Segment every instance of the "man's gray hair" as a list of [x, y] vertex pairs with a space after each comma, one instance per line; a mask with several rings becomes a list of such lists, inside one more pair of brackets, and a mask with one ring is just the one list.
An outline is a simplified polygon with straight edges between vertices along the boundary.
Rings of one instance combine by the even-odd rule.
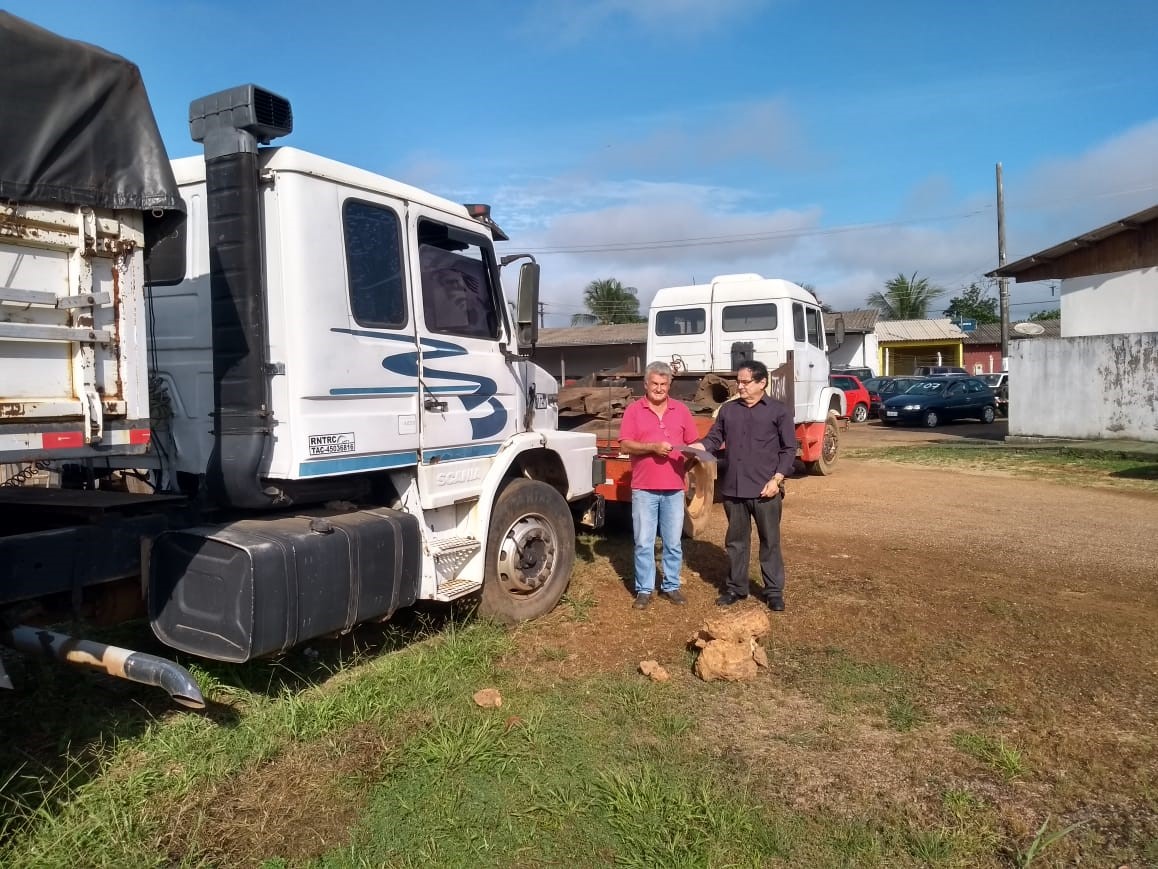
[[653, 361], [647, 365], [644, 373], [646, 382], [647, 377], [654, 373], [666, 377], [669, 381], [673, 379], [673, 369], [668, 363], [661, 361]]

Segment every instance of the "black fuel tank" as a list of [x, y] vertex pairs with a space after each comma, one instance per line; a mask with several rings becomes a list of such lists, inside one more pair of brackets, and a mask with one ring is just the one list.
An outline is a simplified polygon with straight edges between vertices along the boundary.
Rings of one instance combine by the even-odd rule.
[[159, 639], [173, 648], [215, 660], [239, 662], [286, 650], [309, 639], [346, 630], [360, 622], [385, 616], [416, 601], [420, 588], [422, 546], [417, 518], [385, 507], [341, 513], [313, 511], [297, 515], [246, 519], [225, 524], [163, 532], [155, 540], [148, 560], [148, 607], [151, 626]]

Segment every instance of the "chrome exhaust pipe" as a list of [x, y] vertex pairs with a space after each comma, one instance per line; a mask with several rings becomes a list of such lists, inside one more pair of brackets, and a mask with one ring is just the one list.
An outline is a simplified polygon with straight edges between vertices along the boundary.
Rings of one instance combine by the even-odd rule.
[[138, 652], [30, 626], [19, 625], [6, 630], [0, 630], [0, 641], [24, 653], [39, 655], [65, 663], [97, 669], [112, 676], [143, 684], [163, 688], [175, 702], [190, 709], [205, 709], [206, 703], [194, 679], [183, 667], [171, 661], [150, 654]]

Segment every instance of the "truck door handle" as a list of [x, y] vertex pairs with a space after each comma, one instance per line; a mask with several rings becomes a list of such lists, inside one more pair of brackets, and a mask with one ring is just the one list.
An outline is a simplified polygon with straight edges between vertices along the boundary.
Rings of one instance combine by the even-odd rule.
[[447, 411], [448, 407], [447, 402], [438, 399], [432, 396], [428, 396], [424, 401], [424, 408], [428, 411], [443, 413]]

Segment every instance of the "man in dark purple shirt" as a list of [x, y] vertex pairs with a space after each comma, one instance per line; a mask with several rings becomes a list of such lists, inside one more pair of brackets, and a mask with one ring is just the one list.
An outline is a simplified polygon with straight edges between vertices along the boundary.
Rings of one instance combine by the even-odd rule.
[[760, 543], [759, 557], [763, 587], [762, 596], [773, 611], [783, 612], [785, 575], [780, 543], [780, 526], [783, 498], [783, 481], [793, 469], [796, 452], [795, 427], [791, 408], [766, 394], [768, 375], [767, 367], [760, 361], [746, 361], [738, 368], [739, 399], [722, 405], [713, 426], [701, 443], [710, 452], [726, 446], [727, 462], [717, 486], [728, 520], [726, 547], [729, 560], [729, 577], [724, 592], [717, 600], [719, 606], [730, 606], [748, 597], [751, 525], [754, 520]]

